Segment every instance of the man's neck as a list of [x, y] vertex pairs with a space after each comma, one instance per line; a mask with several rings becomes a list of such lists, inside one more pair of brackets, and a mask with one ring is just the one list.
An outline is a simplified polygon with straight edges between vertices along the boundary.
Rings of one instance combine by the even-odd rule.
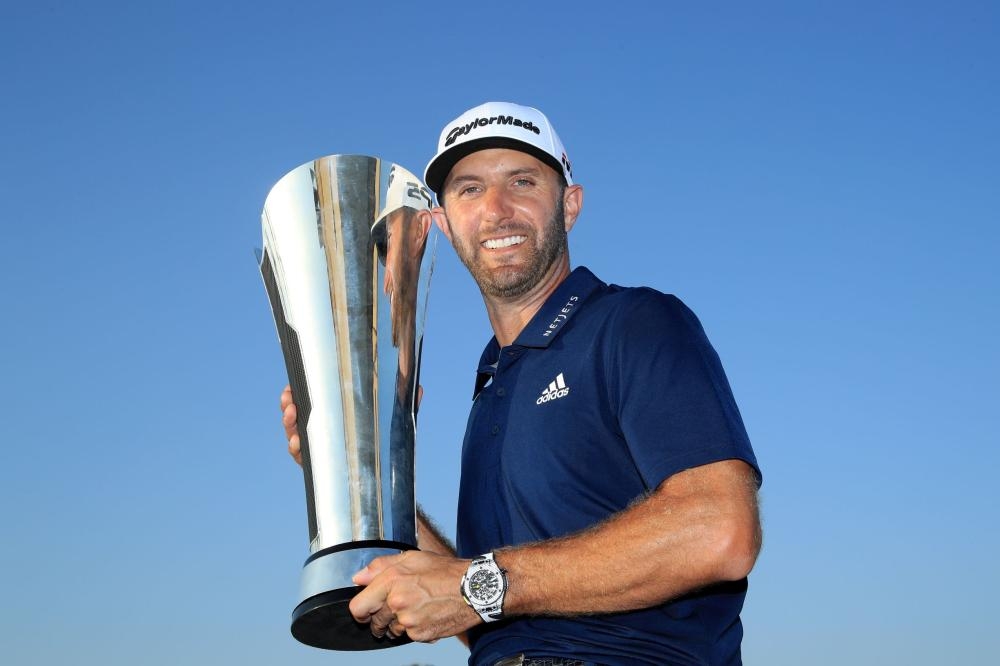
[[484, 302], [496, 338], [501, 348], [508, 346], [514, 341], [539, 310], [549, 297], [570, 274], [569, 259], [565, 253], [536, 286], [521, 296], [510, 298], [493, 297], [483, 294]]

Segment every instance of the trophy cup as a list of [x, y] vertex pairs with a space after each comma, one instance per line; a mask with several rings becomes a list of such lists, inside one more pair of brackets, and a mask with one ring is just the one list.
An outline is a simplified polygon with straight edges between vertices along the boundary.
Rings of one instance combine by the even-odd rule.
[[333, 155], [304, 164], [285, 175], [268, 194], [262, 214], [263, 248], [259, 255], [260, 269], [273, 313], [296, 407], [305, 484], [310, 549], [302, 572], [300, 602], [293, 611], [291, 630], [297, 640], [313, 647], [341, 650], [364, 650], [388, 647], [405, 642], [373, 638], [368, 626], [354, 622], [347, 603], [359, 590], [350, 577], [377, 557], [417, 548], [414, 490], [414, 440], [420, 354], [435, 238], [430, 240], [430, 257], [424, 258], [431, 229], [431, 194], [415, 176], [400, 166], [369, 156]]

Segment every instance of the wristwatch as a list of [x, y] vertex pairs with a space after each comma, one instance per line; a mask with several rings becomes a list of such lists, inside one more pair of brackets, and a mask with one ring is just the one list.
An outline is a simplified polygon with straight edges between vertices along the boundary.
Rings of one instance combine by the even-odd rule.
[[475, 558], [471, 563], [461, 581], [461, 593], [464, 599], [480, 616], [485, 623], [493, 622], [503, 618], [503, 604], [508, 585], [506, 570], [500, 568], [495, 561], [492, 552]]

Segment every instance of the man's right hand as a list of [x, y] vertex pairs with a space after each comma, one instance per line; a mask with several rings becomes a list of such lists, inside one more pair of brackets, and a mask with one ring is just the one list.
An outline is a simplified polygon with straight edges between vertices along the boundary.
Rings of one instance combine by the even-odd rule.
[[293, 401], [292, 392], [290, 386], [286, 386], [281, 394], [280, 403], [280, 407], [282, 411], [282, 422], [288, 442], [288, 452], [301, 467], [302, 463], [300, 440], [297, 428], [297, 416], [296, 407]]

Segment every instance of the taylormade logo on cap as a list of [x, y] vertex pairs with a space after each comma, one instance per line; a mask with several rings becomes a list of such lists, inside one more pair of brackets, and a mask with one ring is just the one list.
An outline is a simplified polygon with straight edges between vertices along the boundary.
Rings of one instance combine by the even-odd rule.
[[448, 134], [445, 142], [445, 146], [451, 146], [458, 137], [469, 133], [474, 129], [478, 127], [483, 127], [494, 123], [512, 125], [523, 128], [528, 131], [532, 131], [537, 135], [541, 134], [541, 130], [530, 121], [524, 121], [509, 115], [505, 116], [501, 115], [487, 118], [483, 117], [477, 118], [465, 125], [461, 125], [453, 128]]
[[538, 109], [505, 102], [488, 102], [467, 111], [446, 126], [440, 135], [437, 153], [427, 166], [424, 181], [429, 188], [440, 195], [444, 182], [455, 163], [473, 152], [491, 148], [505, 148], [527, 153], [547, 164], [563, 177], [569, 185], [573, 183], [571, 163], [559, 138], [547, 117]]

